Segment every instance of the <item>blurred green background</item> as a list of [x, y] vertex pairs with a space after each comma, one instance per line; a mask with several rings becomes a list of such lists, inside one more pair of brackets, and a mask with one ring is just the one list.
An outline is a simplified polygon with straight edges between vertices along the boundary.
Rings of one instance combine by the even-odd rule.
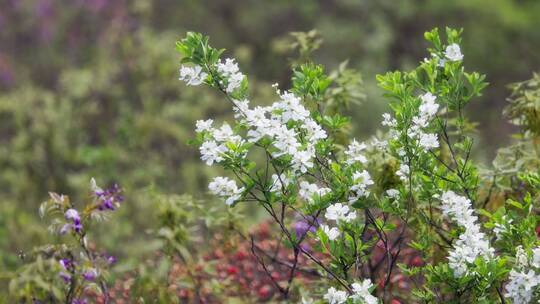
[[318, 30], [324, 42], [313, 57], [333, 70], [345, 59], [362, 72], [367, 98], [363, 104], [351, 107], [356, 137], [364, 139], [378, 128], [380, 115], [388, 107], [375, 83], [375, 75], [390, 70], [411, 67], [426, 56], [423, 32], [432, 28], [448, 26], [465, 28], [462, 48], [467, 68], [486, 74], [490, 84], [484, 96], [471, 105], [469, 114], [479, 123], [476, 158], [488, 164], [498, 148], [508, 144], [513, 130], [500, 115], [508, 92], [506, 84], [527, 79], [540, 67], [540, 1], [534, 0], [334, 0], [316, 1], [196, 0], [192, 1], [98, 0], [2, 0], [0, 12], [0, 270], [9, 271], [21, 264], [17, 255], [43, 242], [46, 235], [45, 224], [37, 217], [37, 208], [50, 191], [68, 194], [79, 201], [86, 196], [90, 177], [94, 176], [103, 185], [118, 181], [125, 189], [127, 201], [118, 215], [97, 234], [104, 247], [128, 261], [153, 248], [147, 242], [154, 224], [151, 217], [155, 209], [148, 189], [158, 193], [189, 193], [199, 197], [204, 196], [208, 179], [215, 171], [200, 162], [197, 149], [186, 144], [193, 135], [194, 120], [212, 117], [221, 120], [229, 115], [230, 105], [210, 89], [188, 88], [178, 81], [179, 58], [173, 45], [190, 29], [210, 35], [213, 46], [227, 48], [226, 55], [236, 57], [243, 71], [249, 75], [253, 96], [259, 98], [258, 104], [274, 100], [270, 84], [278, 81], [283, 89], [289, 85], [290, 32]]

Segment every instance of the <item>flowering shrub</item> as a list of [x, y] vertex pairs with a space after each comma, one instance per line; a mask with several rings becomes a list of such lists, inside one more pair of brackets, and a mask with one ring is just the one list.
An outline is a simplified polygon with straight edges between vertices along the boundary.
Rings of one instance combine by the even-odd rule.
[[[34, 249], [35, 261], [19, 269], [17, 278], [10, 282], [10, 291], [15, 295], [20, 295], [20, 300], [37, 303], [41, 301], [47, 301], [53, 303], [60, 302], [76, 304], [87, 303], [87, 298], [92, 296], [107, 304], [109, 300], [107, 282], [108, 268], [117, 261], [115, 257], [96, 250], [95, 245], [89, 242], [87, 234], [93, 222], [101, 220], [109, 216], [108, 213], [115, 210], [123, 201], [120, 188], [116, 184], [107, 189], [100, 188], [92, 178], [90, 199], [85, 206], [77, 206], [71, 201], [68, 196], [50, 192], [50, 199], [42, 204], [39, 210], [41, 217], [51, 217], [49, 229], [51, 233], [61, 236], [62, 242], [47, 245]], [[42, 273], [46, 273], [47, 282], [41, 278]], [[25, 294], [31, 294], [32, 298], [26, 298]]]
[[[83, 206], [71, 202], [67, 196], [50, 193], [50, 199], [40, 207], [40, 216], [50, 218], [50, 231], [58, 238], [50, 244], [34, 249], [31, 260], [12, 276], [9, 288], [13, 298], [20, 302], [107, 303], [126, 303], [138, 301], [221, 303], [232, 298], [247, 302], [274, 301], [313, 303], [529, 303], [540, 300], [540, 251], [537, 206], [540, 186], [537, 106], [540, 94], [538, 75], [526, 82], [514, 84], [505, 114], [521, 129], [515, 144], [500, 151], [491, 168], [478, 167], [472, 159], [474, 125], [465, 115], [465, 106], [481, 93], [486, 85], [483, 75], [465, 70], [460, 42], [461, 31], [447, 28], [445, 43], [437, 30], [427, 32], [424, 37], [430, 42], [429, 55], [411, 72], [398, 71], [376, 76], [392, 111], [382, 116], [382, 125], [387, 131], [364, 141], [349, 138], [350, 118], [341, 115], [342, 107], [359, 97], [345, 89], [354, 73], [344, 78], [326, 74], [323, 67], [310, 61], [308, 50], [293, 66], [292, 87], [285, 91], [274, 85], [277, 101], [269, 105], [254, 102], [248, 93], [250, 83], [233, 58], [221, 59], [223, 51], [209, 46], [209, 38], [197, 33], [190, 33], [176, 45], [183, 56], [180, 79], [190, 86], [207, 85], [218, 90], [232, 106], [234, 122], [224, 122], [219, 126], [211, 119], [196, 121], [196, 145], [206, 166], [219, 166], [228, 176], [216, 176], [208, 185], [209, 191], [224, 201], [224, 205], [212, 205], [186, 197], [167, 196], [156, 198], [159, 228], [152, 232], [159, 244], [156, 254], [112, 284], [115, 277], [109, 270], [117, 259], [99, 250], [88, 239], [93, 224], [107, 217], [122, 204], [123, 196], [118, 185], [102, 190], [93, 179], [88, 203]], [[272, 226], [264, 224], [246, 234], [239, 223], [247, 222], [238, 210], [245, 206], [265, 211]]]
[[[190, 33], [176, 45], [183, 58], [179, 78], [192, 86], [204, 84], [219, 90], [232, 106], [236, 121], [215, 126], [213, 119], [196, 121], [197, 138], [193, 142], [200, 146], [201, 159], [209, 166], [219, 164], [231, 175], [214, 178], [209, 185], [210, 192], [220, 197], [232, 208], [240, 203], [255, 204], [267, 212], [280, 231], [280, 238], [289, 248], [293, 258], [289, 265], [289, 280], [275, 282], [282, 299], [299, 298], [291, 292], [300, 259], [307, 259], [316, 265], [326, 282], [326, 288], [312, 287], [302, 302], [319, 301], [335, 304], [341, 303], [416, 302], [438, 303], [446, 301], [458, 303], [527, 303], [537, 298], [537, 287], [540, 283], [540, 251], [536, 234], [538, 189], [540, 178], [536, 168], [503, 173], [519, 185], [508, 190], [498, 186], [499, 168], [481, 172], [471, 159], [474, 126], [465, 115], [465, 106], [481, 93], [486, 84], [483, 74], [466, 71], [463, 65], [464, 56], [460, 47], [461, 31], [447, 28], [444, 43], [437, 29], [426, 33], [425, 37], [431, 44], [428, 56], [411, 72], [392, 72], [376, 77], [389, 102], [392, 113], [383, 114], [382, 125], [388, 128], [386, 134], [362, 143], [354, 139], [342, 146], [340, 137], [351, 119], [329, 111], [326, 102], [334, 84], [322, 66], [309, 62], [294, 68], [290, 90], [281, 90], [275, 85], [277, 101], [270, 105], [253, 105], [248, 93], [249, 82], [233, 58], [221, 59], [223, 52], [210, 46], [207, 37], [197, 33]], [[397, 291], [388, 287], [398, 271], [415, 286], [410, 293]], [[419, 263], [402, 263], [402, 254], [411, 250], [421, 256]], [[300, 219], [304, 222], [304, 233], [296, 234], [290, 225]], [[382, 257], [375, 263], [372, 257], [381, 249]], [[525, 127], [531, 126], [530, 119], [521, 119]], [[497, 203], [495, 196], [498, 192], [505, 200]], [[318, 240], [314, 246], [305, 246], [309, 241]], [[323, 260], [315, 253], [321, 253], [329, 258]]]

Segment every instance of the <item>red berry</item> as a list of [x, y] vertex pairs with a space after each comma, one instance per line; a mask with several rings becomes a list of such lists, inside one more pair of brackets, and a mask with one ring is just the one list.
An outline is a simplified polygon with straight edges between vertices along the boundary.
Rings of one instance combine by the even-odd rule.
[[241, 260], [243, 260], [248, 257], [248, 255], [245, 251], [241, 250], [243, 251], [238, 251], [236, 254], [236, 259]]
[[226, 270], [229, 275], [234, 275], [238, 274], [238, 268], [232, 265], [229, 265]]
[[421, 257], [419, 256], [415, 256], [410, 262], [410, 266], [419, 267], [423, 265], [424, 263]]
[[264, 300], [269, 299], [272, 295], [272, 290], [271, 286], [267, 285], [264, 285], [257, 290], [257, 294], [259, 297], [259, 298]]

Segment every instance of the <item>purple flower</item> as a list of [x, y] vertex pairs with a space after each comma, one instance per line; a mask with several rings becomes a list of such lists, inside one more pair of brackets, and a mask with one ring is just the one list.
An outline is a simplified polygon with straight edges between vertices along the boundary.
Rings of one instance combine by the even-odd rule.
[[74, 264], [72, 260], [68, 259], [61, 259], [60, 258], [59, 263], [62, 267], [63, 269], [64, 270], [59, 272], [59, 276], [63, 279], [65, 283], [69, 283], [71, 280], [71, 276], [70, 272], [72, 272], [74, 268]]
[[62, 267], [66, 270], [71, 271], [72, 268], [73, 270], [74, 265], [73, 261], [69, 259], [60, 259], [59, 262]]
[[117, 258], [116, 257], [111, 255], [112, 256], [108, 256], [107, 258], [107, 262], [111, 265], [116, 263], [117, 262]]
[[75, 222], [80, 222], [80, 217], [78, 211], [74, 209], [70, 208], [65, 213], [65, 218], [68, 220], [72, 220]]
[[71, 280], [71, 275], [68, 273], [62, 271], [62, 272], [59, 273], [59, 276], [63, 279], [64, 283], [69, 283]]
[[90, 268], [82, 274], [83, 278], [88, 281], [94, 281], [98, 274], [95, 268]]
[[91, 185], [94, 195], [97, 199], [99, 204], [98, 207], [99, 210], [115, 210], [118, 205], [125, 200], [121, 194], [121, 189], [117, 184], [113, 184], [113, 186], [109, 188], [104, 190], [97, 186], [96, 182], [92, 177]]
[[294, 228], [296, 233], [297, 238], [301, 238], [302, 237], [308, 232], [315, 232], [317, 223], [316, 221], [314, 222], [310, 221], [309, 224], [307, 220], [300, 220], [294, 224]]
[[79, 233], [81, 232], [83, 227], [81, 221], [81, 219], [77, 210], [70, 208], [65, 213], [65, 218], [66, 220], [70, 220], [74, 223], [70, 224], [65, 224], [62, 228], [60, 232], [63, 234], [67, 232], [70, 228], [74, 230], [75, 232]]
[[83, 299], [75, 299], [70, 303], [73, 304], [87, 304], [87, 301]]

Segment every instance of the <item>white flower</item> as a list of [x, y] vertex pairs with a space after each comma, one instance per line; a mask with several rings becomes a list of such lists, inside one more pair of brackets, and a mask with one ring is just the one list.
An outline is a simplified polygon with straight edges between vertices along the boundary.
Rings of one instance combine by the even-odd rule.
[[[95, 179], [95, 178], [92, 177], [90, 183], [92, 192], [103, 192], [102, 187], [101, 189], [98, 185], [97, 187], [97, 183]], [[62, 197], [63, 199], [63, 196]]]
[[328, 239], [333, 241], [333, 240], [337, 239], [340, 235], [340, 232], [338, 228], [336, 227], [329, 227], [328, 225], [324, 225], [324, 224], [320, 226], [320, 228], [325, 234], [328, 238]]
[[460, 47], [458, 44], [453, 43], [453, 44], [447, 46], [444, 53], [446, 58], [451, 61], [458, 61], [462, 60], [464, 56], [463, 55], [461, 52]]
[[429, 118], [433, 116], [437, 113], [439, 106], [435, 101], [437, 97], [431, 93], [429, 92], [428, 92], [419, 97], [423, 100], [419, 108], [421, 116]]
[[213, 135], [214, 139], [215, 139], [220, 142], [233, 142], [238, 143], [241, 141], [241, 137], [237, 135], [235, 135], [231, 127], [226, 123], [224, 123], [221, 128], [217, 129], [214, 130]]
[[301, 99], [290, 92], [285, 92], [280, 96], [281, 100], [273, 104], [272, 108], [277, 111], [281, 113], [281, 119], [284, 124], [291, 120], [296, 121], [303, 121], [308, 118], [310, 114], [308, 110], [301, 104]]
[[355, 219], [356, 219], [356, 211], [351, 211], [347, 205], [344, 205], [340, 203], [335, 203], [337, 204], [330, 205], [327, 209], [325, 215], [326, 219], [331, 220], [333, 220], [337, 222], [343, 221], [345, 222], [349, 222]]
[[325, 130], [311, 118], [305, 118], [303, 126], [302, 124], [302, 128], [306, 129], [308, 134], [308, 139], [311, 145], [317, 144], [315, 143], [319, 141], [319, 140], [327, 138], [327, 134]]
[[193, 67], [182, 66], [180, 69], [180, 75], [179, 80], [186, 82], [187, 85], [195, 86], [200, 85], [206, 78], [208, 73], [202, 72], [202, 68], [197, 65]]
[[239, 88], [244, 78], [244, 76], [239, 70], [237, 63], [234, 62], [234, 59], [228, 58], [224, 62], [220, 62], [216, 64], [217, 69], [220, 74], [226, 79], [227, 86], [225, 89], [227, 93], [232, 93], [238, 88]]
[[224, 63], [222, 62], [217, 63], [216, 67], [219, 73], [223, 74], [228, 76], [239, 72], [239, 68], [237, 63], [234, 63], [235, 59], [227, 58], [226, 58]]
[[330, 304], [341, 304], [345, 303], [348, 297], [347, 292], [343, 291], [336, 290], [334, 287], [330, 287], [324, 296], [323, 298]]
[[516, 249], [515, 262], [514, 268], [517, 268], [522, 269], [529, 266], [529, 258], [526, 252], [520, 244]]
[[290, 183], [290, 179], [286, 176], [288, 175], [282, 173], [278, 176], [277, 174], [273, 174], [272, 177], [272, 185], [270, 189], [270, 191], [276, 193], [276, 192], [280, 192], [285, 189], [287, 188]]
[[226, 177], [215, 177], [212, 182], [210, 182], [208, 187], [211, 192], [215, 195], [225, 198], [225, 202], [227, 205], [231, 205], [240, 198], [244, 188], [239, 189], [234, 181]]
[[362, 197], [366, 197], [369, 195], [369, 191], [367, 190], [368, 186], [373, 185], [374, 183], [368, 171], [364, 170], [362, 172], [358, 171], [354, 172], [352, 177], [354, 184], [350, 189], [355, 194], [349, 198], [349, 202], [355, 201]]
[[226, 90], [227, 93], [231, 93], [235, 91], [236, 89], [240, 87], [242, 82], [244, 78], [244, 75], [240, 73], [239, 73], [231, 75], [228, 79], [228, 82]]
[[385, 192], [388, 197], [394, 199], [398, 199], [400, 195], [400, 194], [399, 190], [395, 189], [387, 189], [389, 190], [385, 190], [387, 191]]
[[433, 148], [438, 148], [439, 146], [438, 138], [436, 134], [431, 134], [421, 133], [420, 136], [419, 141], [419, 145], [426, 150], [435, 149]]
[[403, 182], [405, 182], [407, 181], [409, 176], [410, 170], [409, 166], [406, 164], [401, 164], [396, 174]]
[[459, 238], [454, 244], [454, 249], [449, 254], [449, 267], [453, 270], [456, 277], [460, 277], [468, 273], [468, 266], [474, 262], [478, 257], [482, 257], [486, 259], [491, 259], [494, 255], [494, 250], [490, 245], [488, 240], [484, 233], [480, 232], [480, 226], [477, 222], [478, 217], [473, 214], [473, 210], [471, 206], [471, 202], [468, 198], [458, 195], [452, 191], [446, 191], [440, 197], [442, 204], [441, 208], [444, 215], [455, 221], [459, 225], [465, 228], [465, 232], [459, 236]]
[[218, 163], [224, 160], [223, 155], [228, 149], [223, 145], [218, 145], [216, 142], [211, 140], [212, 141], [207, 141], [203, 142], [199, 149], [201, 154], [201, 160], [205, 162], [209, 166], [213, 165], [214, 161]]
[[382, 124], [383, 126], [394, 127], [397, 125], [397, 122], [395, 118], [392, 118], [390, 114], [388, 113], [383, 113], [382, 115], [383, 119]]
[[511, 270], [509, 278], [509, 281], [506, 286], [506, 290], [505, 297], [512, 299], [512, 303], [529, 303], [532, 299], [533, 295], [537, 288], [540, 283], [540, 276], [533, 271], [532, 269], [527, 272], [519, 272], [515, 270]]
[[296, 132], [292, 129], [287, 129], [286, 127], [282, 127], [279, 133], [276, 134], [274, 145], [281, 152], [275, 153], [276, 157], [280, 156], [284, 154], [288, 154], [293, 155], [297, 153], [297, 149], [300, 147], [300, 143], [298, 141], [296, 137]]
[[477, 219], [477, 217], [473, 215], [473, 212], [471, 206], [471, 202], [468, 198], [458, 195], [452, 191], [447, 191], [442, 194], [440, 198], [442, 202], [441, 208], [444, 215], [457, 222], [460, 226], [465, 227], [469, 226], [475, 223]]
[[532, 260], [531, 263], [534, 267], [539, 268], [540, 268], [540, 247], [537, 247], [532, 250], [533, 254]]
[[378, 149], [383, 150], [387, 149], [388, 143], [386, 140], [379, 140], [378, 138], [374, 137], [373, 137], [371, 141], [371, 146]]
[[490, 245], [484, 233], [479, 232], [478, 227], [474, 226], [476, 228], [466, 229], [464, 233], [460, 235], [458, 240], [454, 244], [454, 250], [449, 253], [449, 267], [453, 269], [455, 277], [460, 277], [467, 274], [468, 265], [473, 263], [479, 257], [490, 258], [493, 256], [494, 250]]
[[358, 143], [354, 138], [353, 141], [349, 144], [348, 148], [345, 152], [345, 153], [348, 157], [347, 161], [346, 159], [347, 164], [352, 164], [356, 162], [366, 163], [367, 162], [367, 158], [362, 154], [362, 151], [366, 149], [368, 147], [363, 143]]
[[315, 195], [319, 197], [321, 197], [331, 192], [331, 189], [327, 188], [319, 188], [316, 184], [312, 184], [305, 181], [301, 181], [299, 187], [300, 185], [299, 193], [300, 197], [301, 197], [310, 203], [312, 203]]
[[243, 115], [247, 115], [247, 113], [249, 110], [249, 100], [245, 99], [243, 100], [233, 100], [234, 103], [233, 110], [235, 113], [234, 117], [237, 119], [241, 118]]
[[368, 304], [377, 304], [378, 302], [377, 298], [372, 295], [371, 294], [370, 290], [373, 286], [373, 285], [370, 279], [366, 279], [361, 283], [354, 283], [351, 285], [354, 293], [351, 297], [353, 300], [358, 301], [363, 301], [363, 303]]
[[295, 151], [297, 152], [291, 156], [293, 156], [292, 165], [292, 166], [295, 171], [299, 171], [302, 173], [306, 173], [308, 169], [312, 168], [314, 164], [313, 163], [314, 152], [312, 151], [307, 150], [305, 151]]
[[206, 131], [210, 131], [212, 128], [213, 120], [211, 119], [207, 119], [209, 120], [197, 120], [196, 123], [196, 132], [199, 133]]

